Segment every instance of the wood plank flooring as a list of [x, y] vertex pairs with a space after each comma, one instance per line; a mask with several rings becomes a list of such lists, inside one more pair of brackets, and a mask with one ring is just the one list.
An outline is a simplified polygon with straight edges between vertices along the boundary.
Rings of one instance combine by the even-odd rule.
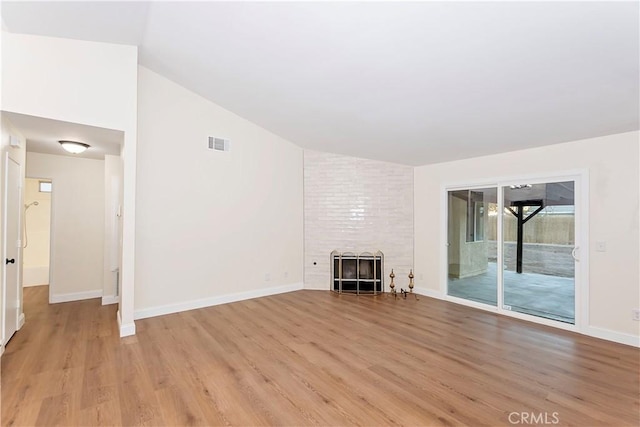
[[594, 426], [639, 426], [639, 349], [540, 326], [425, 297], [419, 301], [367, 296], [336, 295], [326, 291], [301, 291], [137, 321], [137, 336], [119, 339], [115, 319], [115, 306], [101, 306], [99, 300], [47, 305], [48, 287], [24, 288], [26, 324], [9, 343], [1, 360], [1, 425], [237, 425], [356, 425], [379, 426], [402, 425], [523, 425], [557, 421], [559, 425]]

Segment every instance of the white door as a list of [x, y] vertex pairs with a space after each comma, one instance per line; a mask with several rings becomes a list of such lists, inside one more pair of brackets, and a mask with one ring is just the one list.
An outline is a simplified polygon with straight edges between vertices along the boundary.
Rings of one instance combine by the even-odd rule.
[[5, 264], [3, 282], [5, 307], [4, 314], [4, 320], [3, 343], [6, 344], [16, 331], [18, 327], [19, 309], [19, 267], [20, 243], [19, 238], [21, 209], [20, 200], [20, 165], [7, 156], [5, 166], [5, 206], [3, 234], [5, 238], [4, 242]]

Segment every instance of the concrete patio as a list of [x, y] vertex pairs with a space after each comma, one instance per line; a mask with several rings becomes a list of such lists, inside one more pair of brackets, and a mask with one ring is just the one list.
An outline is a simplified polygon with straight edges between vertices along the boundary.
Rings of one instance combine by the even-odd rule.
[[[575, 302], [574, 279], [570, 277], [560, 277], [542, 274], [524, 272], [520, 275], [514, 271], [504, 270], [504, 305], [510, 306], [511, 310], [536, 316], [572, 324], [575, 322]], [[448, 285], [448, 295], [496, 306], [497, 302], [497, 284], [496, 263], [489, 263], [487, 271], [479, 275], [460, 279], [449, 278]]]

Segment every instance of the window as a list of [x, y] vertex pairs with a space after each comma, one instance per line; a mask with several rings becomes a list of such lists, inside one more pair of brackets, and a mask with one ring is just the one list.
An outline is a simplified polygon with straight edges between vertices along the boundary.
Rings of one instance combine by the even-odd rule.
[[470, 190], [467, 196], [467, 226], [466, 241], [469, 242], [484, 241], [484, 193]]
[[481, 202], [474, 202], [475, 206], [474, 213], [475, 218], [474, 219], [474, 223], [475, 225], [473, 230], [473, 234], [474, 238], [473, 241], [484, 241], [484, 202], [480, 201]]
[[[485, 188], [479, 191], [467, 190], [458, 190], [449, 192], [449, 198], [451, 218], [458, 226], [456, 233], [463, 235], [465, 242], [480, 242], [485, 240], [485, 224], [486, 218], [485, 214], [486, 208], [485, 204], [486, 192]], [[454, 238], [450, 235], [450, 239]]]
[[51, 193], [52, 191], [52, 182], [50, 181], [39, 181], [39, 192], [47, 193]]

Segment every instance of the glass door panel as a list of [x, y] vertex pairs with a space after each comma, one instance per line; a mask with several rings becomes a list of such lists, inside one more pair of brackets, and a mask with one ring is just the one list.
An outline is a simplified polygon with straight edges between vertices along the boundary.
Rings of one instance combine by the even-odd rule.
[[448, 191], [448, 295], [496, 306], [497, 302], [497, 274], [496, 270], [497, 252], [497, 187]]
[[502, 187], [504, 199], [503, 222], [503, 308], [509, 310], [572, 324], [575, 324], [575, 261], [573, 254], [575, 243], [575, 187], [572, 181], [538, 184], [520, 184]]

